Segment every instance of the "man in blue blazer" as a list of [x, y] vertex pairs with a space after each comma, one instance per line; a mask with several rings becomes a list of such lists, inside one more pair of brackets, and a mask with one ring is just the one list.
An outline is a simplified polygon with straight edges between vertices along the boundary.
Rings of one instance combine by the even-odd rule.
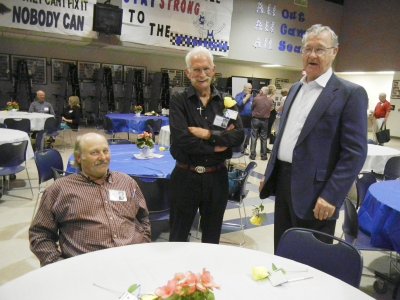
[[338, 37], [329, 27], [317, 24], [310, 27], [303, 36], [302, 59], [306, 75], [292, 87], [285, 101], [280, 123], [279, 132], [266, 170], [264, 179], [260, 184], [260, 199], [275, 194], [275, 203], [274, 240], [276, 249], [281, 236], [290, 227], [305, 227], [325, 232], [333, 235], [340, 208], [346, 196], [363, 165], [367, 152], [367, 119], [368, 97], [364, 88], [339, 78], [333, 74], [332, 65], [338, 51]]

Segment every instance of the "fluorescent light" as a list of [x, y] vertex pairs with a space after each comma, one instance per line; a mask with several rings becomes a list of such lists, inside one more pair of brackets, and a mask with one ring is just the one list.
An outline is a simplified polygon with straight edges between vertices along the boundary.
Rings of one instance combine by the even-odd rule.
[[276, 64], [264, 64], [262, 65], [260, 66], [262, 67], [269, 68], [284, 67], [282, 65]]

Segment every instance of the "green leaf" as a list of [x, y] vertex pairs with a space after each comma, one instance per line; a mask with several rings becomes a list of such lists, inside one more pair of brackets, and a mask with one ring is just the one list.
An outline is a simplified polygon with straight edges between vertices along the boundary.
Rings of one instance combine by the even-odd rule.
[[274, 263], [272, 263], [272, 271], [277, 271], [278, 269]]
[[128, 292], [132, 294], [141, 286], [137, 284], [133, 284], [128, 288]]
[[260, 212], [264, 211], [264, 207], [263, 204], [260, 204], [259, 208]]

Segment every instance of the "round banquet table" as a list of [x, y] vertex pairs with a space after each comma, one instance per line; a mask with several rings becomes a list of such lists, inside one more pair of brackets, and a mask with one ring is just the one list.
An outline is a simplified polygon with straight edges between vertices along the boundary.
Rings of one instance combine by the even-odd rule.
[[370, 186], [358, 213], [359, 219], [359, 225], [362, 230], [371, 236], [371, 244], [376, 247], [380, 247], [395, 250], [400, 253], [400, 180], [389, 180], [375, 183]]
[[392, 157], [396, 156], [400, 156], [400, 151], [396, 149], [384, 146], [375, 145], [371, 144], [368, 144], [368, 148], [367, 157], [362, 169], [362, 171], [374, 171], [375, 173], [382, 174], [384, 173], [384, 168], [387, 161]]
[[40, 131], [44, 130], [44, 125], [47, 118], [49, 118], [54, 117], [54, 116], [50, 114], [40, 113], [18, 112], [20, 111], [13, 112], [9, 111], [0, 111], [0, 123], [4, 123], [4, 120], [8, 118], [21, 119], [29, 119], [31, 123], [31, 131]]
[[26, 140], [28, 141], [28, 144], [26, 152], [26, 160], [30, 159], [34, 157], [34, 152], [32, 146], [31, 141], [27, 133], [19, 130], [10, 129], [4, 128], [0, 128], [0, 144], [2, 144], [18, 142]]
[[[172, 279], [175, 273], [191, 271], [195, 273], [201, 273], [203, 268], [207, 269], [214, 278], [215, 283], [219, 284], [221, 289], [214, 292], [217, 300], [250, 299], [330, 299], [335, 300], [374, 299], [359, 290], [325, 273], [299, 263], [263, 252], [238, 247], [203, 243], [172, 243], [164, 242], [133, 245], [103, 250], [82, 255], [51, 264], [26, 274], [0, 287], [0, 300], [23, 300], [39, 299], [43, 300], [64, 299], [84, 300], [91, 299], [117, 299], [134, 283], [141, 285], [141, 294], [154, 293], [156, 288], [167, 284], [168, 280]], [[289, 282], [277, 287], [273, 287], [268, 280], [254, 281], [251, 277], [251, 267], [263, 265], [271, 270], [272, 264], [285, 269], [287, 276], [294, 278], [298, 278], [311, 275], [311, 279]]]

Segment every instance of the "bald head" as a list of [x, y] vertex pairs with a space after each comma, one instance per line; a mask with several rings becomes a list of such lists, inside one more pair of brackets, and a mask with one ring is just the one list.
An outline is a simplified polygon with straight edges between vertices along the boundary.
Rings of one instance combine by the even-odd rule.
[[45, 96], [46, 96], [44, 91], [40, 90], [39, 89], [36, 93], [36, 96], [39, 102], [43, 103], [45, 100]]
[[74, 151], [75, 163], [78, 168], [86, 175], [93, 180], [103, 179], [106, 175], [109, 167], [110, 159], [110, 151], [108, 143], [105, 137], [99, 134], [95, 133], [88, 133], [78, 137], [75, 146]]

